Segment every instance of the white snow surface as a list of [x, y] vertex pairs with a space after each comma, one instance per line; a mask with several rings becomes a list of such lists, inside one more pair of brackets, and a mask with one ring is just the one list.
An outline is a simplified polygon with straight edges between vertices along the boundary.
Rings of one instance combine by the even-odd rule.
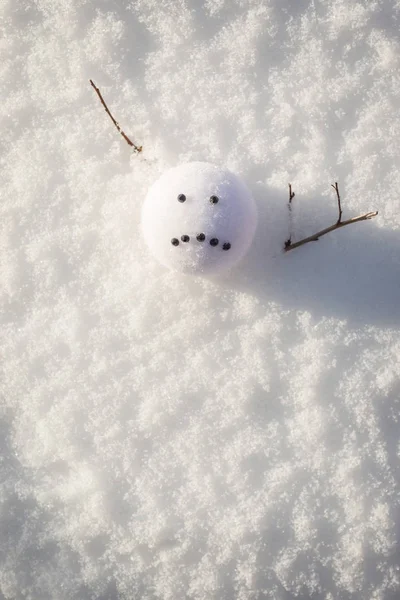
[[[400, 592], [400, 379], [400, 119], [400, 3], [396, 0], [99, 0], [2, 0], [0, 11], [1, 168], [0, 205], [0, 393], [1, 399], [0, 598], [10, 600], [397, 600]], [[192, 161], [205, 161], [230, 170], [245, 180], [256, 202], [259, 220], [254, 242], [244, 259], [225, 277], [211, 280], [170, 272], [150, 256], [141, 233], [141, 211], [148, 189], [166, 169]], [[339, 182], [345, 218], [378, 209], [379, 217], [343, 228], [289, 253], [281, 252], [292, 228], [293, 241], [316, 232], [338, 219], [333, 182]], [[110, 121], [88, 81], [92, 77], [124, 131], [144, 150], [134, 154]], [[296, 194], [289, 219], [288, 181]]]
[[167, 170], [151, 187], [143, 204], [142, 217], [143, 235], [152, 253], [161, 263], [175, 271], [205, 276], [221, 274], [234, 266], [246, 254], [253, 240], [257, 223], [257, 209], [250, 191], [240, 177], [227, 170], [208, 163], [195, 161], [177, 166]]

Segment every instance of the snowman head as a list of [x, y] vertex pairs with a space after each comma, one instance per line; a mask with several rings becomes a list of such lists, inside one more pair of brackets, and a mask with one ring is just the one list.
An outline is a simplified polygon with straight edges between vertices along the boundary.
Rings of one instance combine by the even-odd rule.
[[227, 270], [239, 261], [247, 251], [253, 239], [257, 222], [257, 213], [255, 203], [249, 190], [241, 179], [229, 171], [208, 163], [200, 162], [192, 162], [171, 169], [164, 173], [151, 187], [144, 202], [142, 216], [142, 225], [144, 237], [153, 255], [164, 265], [174, 270], [186, 273], [206, 275]]

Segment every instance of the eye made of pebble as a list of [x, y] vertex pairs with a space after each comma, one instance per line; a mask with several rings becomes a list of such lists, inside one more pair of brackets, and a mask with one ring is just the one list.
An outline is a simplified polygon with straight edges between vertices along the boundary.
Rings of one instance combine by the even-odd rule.
[[182, 193], [177, 196], [177, 200], [181, 203], [185, 202], [186, 201], [186, 197], [184, 193], [183, 195]]
[[210, 200], [209, 198], [211, 204], [215, 204], [218, 203], [219, 199], [218, 197], [219, 196], [214, 195], [210, 196]]

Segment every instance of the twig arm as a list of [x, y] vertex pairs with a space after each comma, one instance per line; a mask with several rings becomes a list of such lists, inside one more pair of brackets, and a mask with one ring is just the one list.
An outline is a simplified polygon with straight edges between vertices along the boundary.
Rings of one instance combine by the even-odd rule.
[[128, 144], [129, 146], [133, 147], [134, 151], [140, 153], [142, 150], [142, 146], [139, 147], [133, 143], [120, 127], [118, 122], [115, 119], [108, 108], [108, 107], [104, 100], [100, 91], [90, 78], [90, 83], [96, 92], [106, 112], [109, 116], [117, 129], [122, 136]]
[[344, 226], [361, 221], [368, 220], [374, 217], [378, 214], [378, 211], [374, 211], [350, 219], [345, 221], [339, 221], [333, 225], [327, 228], [320, 231], [315, 234], [297, 242], [288, 244], [288, 246], [285, 242], [284, 250], [287, 251], [294, 249], [305, 244], [309, 242], [318, 240], [319, 238], [328, 233]]
[[341, 200], [339, 191], [338, 184], [339, 183], [335, 182], [335, 185], [331, 184], [331, 187], [335, 190], [337, 198], [338, 204], [338, 218], [337, 223], [339, 224], [341, 221], [342, 215]]
[[293, 220], [292, 205], [292, 201], [295, 196], [295, 194], [292, 189], [292, 185], [290, 183], [288, 184], [289, 188], [289, 199], [288, 203], [289, 219], [289, 237], [285, 242], [285, 249], [289, 246], [291, 245], [291, 241], [293, 233]]

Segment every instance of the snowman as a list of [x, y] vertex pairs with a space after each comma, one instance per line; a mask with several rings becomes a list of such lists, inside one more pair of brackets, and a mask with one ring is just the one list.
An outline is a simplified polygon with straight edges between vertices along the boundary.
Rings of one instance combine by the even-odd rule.
[[[228, 170], [206, 162], [190, 162], [168, 170], [150, 187], [144, 202], [142, 212], [142, 232], [150, 251], [159, 262], [172, 270], [195, 275], [211, 275], [229, 270], [243, 258], [253, 241], [257, 224], [257, 212], [254, 200], [249, 189], [241, 178]], [[342, 220], [342, 209], [338, 183], [334, 184], [338, 205], [338, 219], [334, 224], [308, 237], [296, 242], [292, 242], [292, 231], [281, 248], [286, 252], [318, 239], [328, 233], [349, 224], [370, 219], [379, 213], [374, 211], [346, 220]], [[136, 146], [121, 129], [109, 110], [100, 91], [90, 79], [91, 85], [96, 92], [105, 110], [124, 139], [139, 154], [142, 150], [142, 146]], [[295, 195], [289, 183], [289, 216], [291, 216], [292, 201]]]
[[255, 233], [257, 222], [257, 210], [250, 191], [240, 177], [226, 169], [204, 162], [191, 162], [168, 170], [151, 186], [144, 202], [142, 213], [142, 227], [144, 238], [151, 252], [160, 263], [173, 270], [191, 274], [211, 275], [230, 269], [245, 255], [251, 244]]

